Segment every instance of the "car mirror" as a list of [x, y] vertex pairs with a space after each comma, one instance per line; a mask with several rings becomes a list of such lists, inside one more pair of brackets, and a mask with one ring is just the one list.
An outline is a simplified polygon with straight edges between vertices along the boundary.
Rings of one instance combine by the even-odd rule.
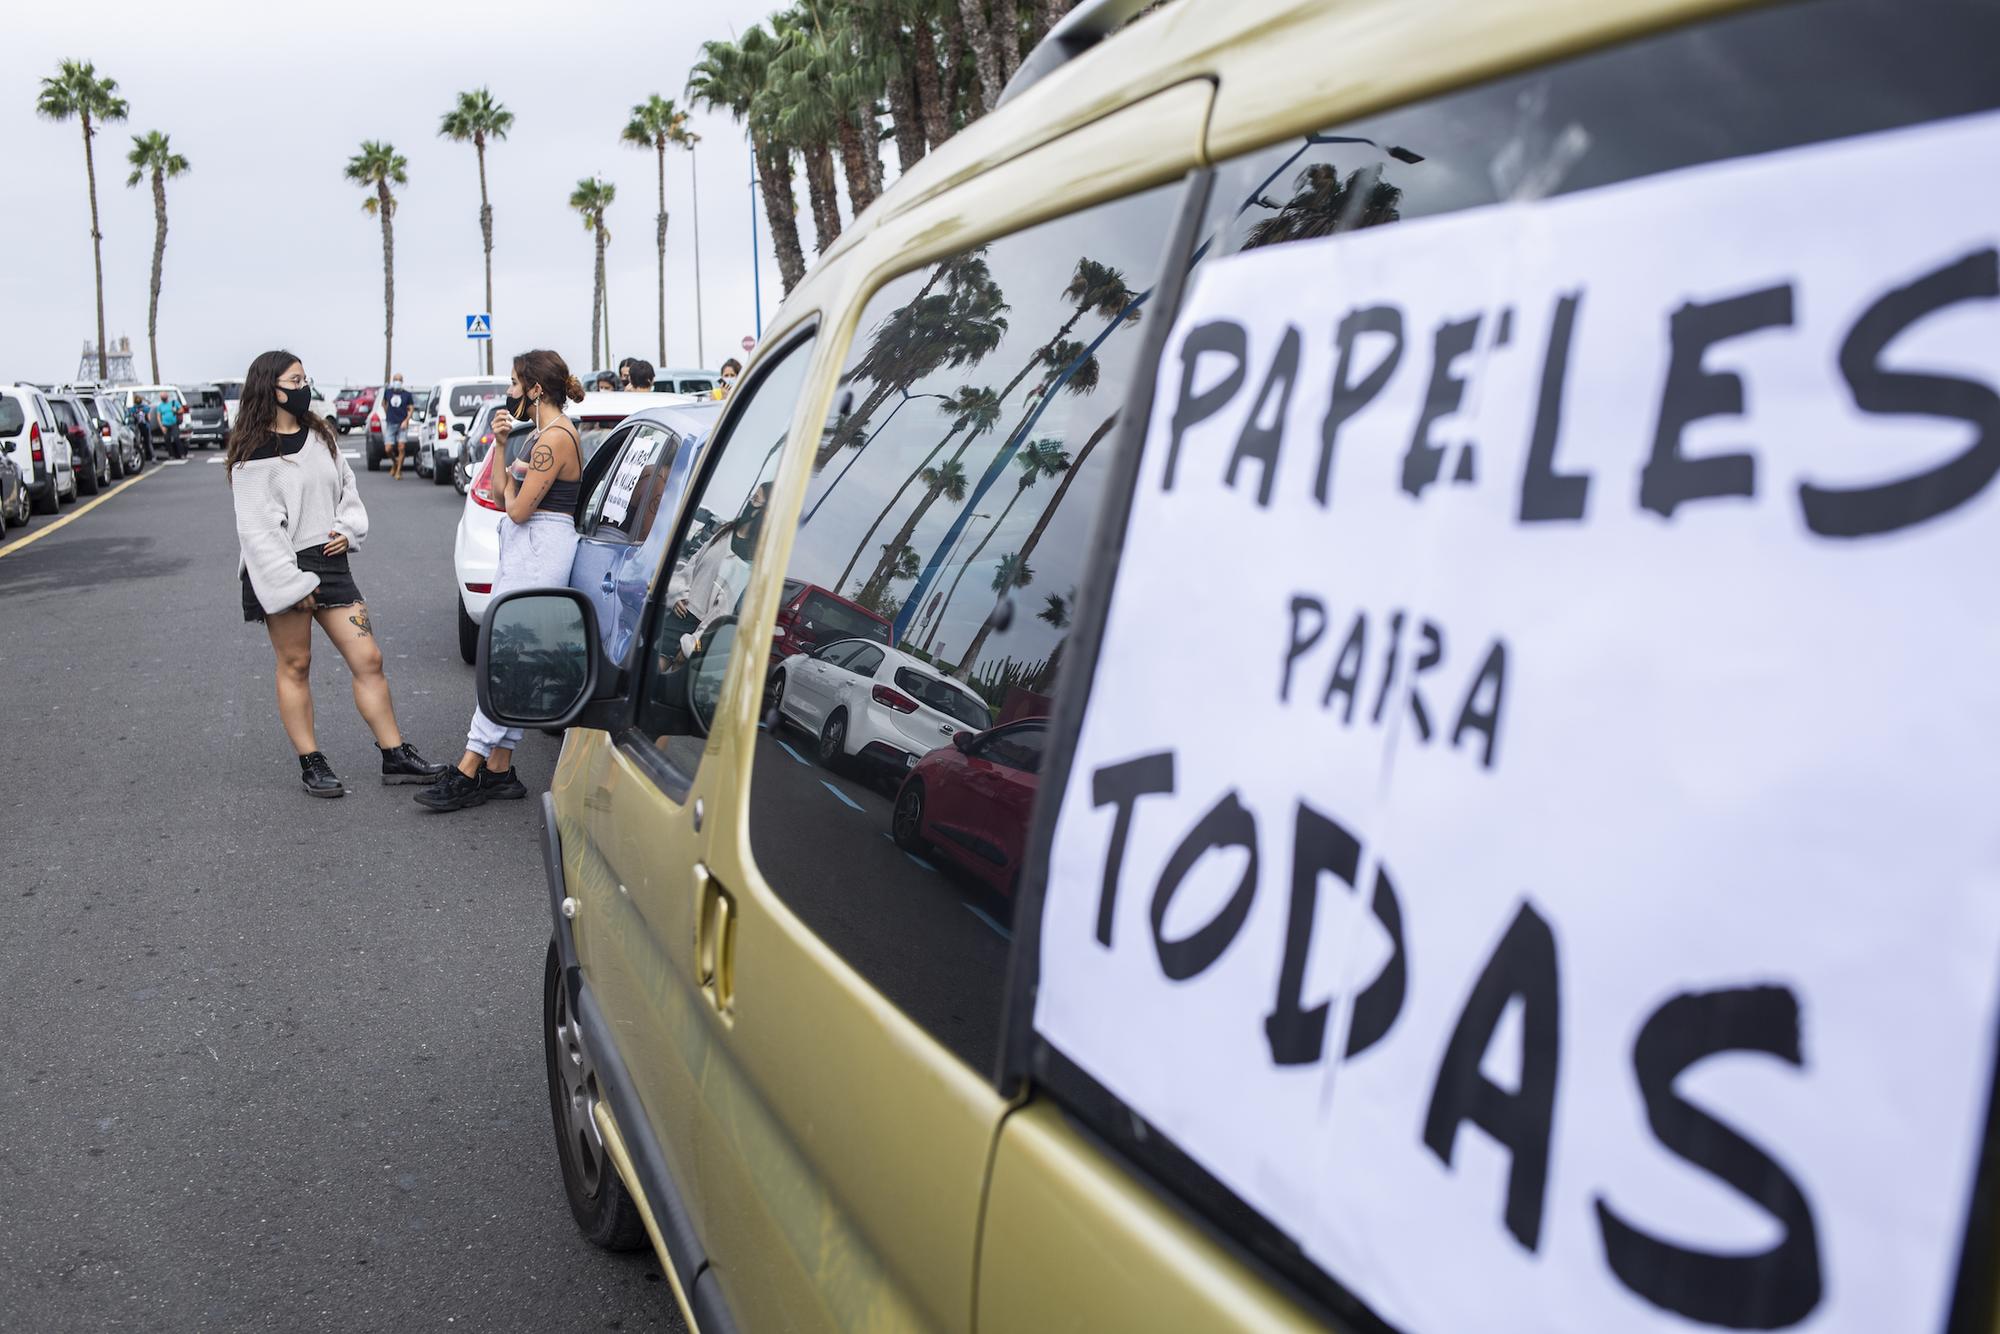
[[490, 718], [506, 726], [565, 727], [572, 722], [594, 695], [599, 673], [598, 632], [594, 610], [584, 595], [568, 588], [522, 589], [498, 596], [489, 606], [478, 639], [477, 695], [480, 708]]
[[729, 616], [717, 620], [701, 632], [700, 643], [687, 665], [688, 706], [698, 735], [706, 736], [711, 730], [720, 699], [723, 680], [737, 631], [737, 618]]
[[973, 743], [977, 738], [977, 734], [965, 731], [954, 732], [952, 739], [952, 745], [961, 752], [969, 752]]

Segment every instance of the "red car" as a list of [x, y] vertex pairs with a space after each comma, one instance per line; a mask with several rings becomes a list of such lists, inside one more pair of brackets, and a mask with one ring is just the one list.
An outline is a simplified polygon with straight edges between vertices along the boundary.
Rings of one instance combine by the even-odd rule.
[[339, 432], [344, 434], [349, 430], [365, 423], [374, 405], [376, 390], [371, 387], [343, 389], [335, 398], [335, 424]]
[[951, 744], [928, 753], [911, 769], [898, 791], [892, 817], [892, 837], [905, 851], [936, 854], [957, 864], [1010, 899], [1015, 894], [1047, 733], [1048, 718], [1029, 718], [978, 733], [958, 733]]
[[821, 644], [849, 638], [863, 638], [893, 648], [890, 620], [820, 586], [788, 579], [782, 587], [783, 604], [779, 612], [770, 658], [772, 667], [793, 654], [809, 652]]

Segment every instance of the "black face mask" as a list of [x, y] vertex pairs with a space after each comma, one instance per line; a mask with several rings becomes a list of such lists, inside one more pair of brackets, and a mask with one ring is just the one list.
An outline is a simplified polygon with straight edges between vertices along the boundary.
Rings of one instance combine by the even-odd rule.
[[530, 410], [530, 405], [526, 395], [507, 399], [504, 405], [509, 414], [517, 420], [524, 420], [528, 418]]
[[311, 400], [310, 388], [306, 386], [288, 388], [280, 386], [278, 390], [282, 407], [304, 425], [310, 412]]

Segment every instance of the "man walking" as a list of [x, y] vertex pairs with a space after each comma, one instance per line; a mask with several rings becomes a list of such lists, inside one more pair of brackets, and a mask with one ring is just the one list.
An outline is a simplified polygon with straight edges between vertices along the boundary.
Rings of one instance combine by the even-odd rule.
[[150, 409], [143, 395], [134, 394], [127, 410], [127, 418], [135, 433], [144, 463], [152, 463], [155, 459], [153, 444], [152, 419]]
[[163, 392], [158, 396], [157, 419], [170, 456], [175, 459], [185, 459], [186, 451], [180, 440], [178, 406], [169, 394]]
[[401, 479], [405, 454], [403, 427], [411, 408], [411, 396], [405, 388], [402, 375], [396, 372], [384, 396], [383, 412], [385, 437], [385, 450], [391, 453], [391, 479]]

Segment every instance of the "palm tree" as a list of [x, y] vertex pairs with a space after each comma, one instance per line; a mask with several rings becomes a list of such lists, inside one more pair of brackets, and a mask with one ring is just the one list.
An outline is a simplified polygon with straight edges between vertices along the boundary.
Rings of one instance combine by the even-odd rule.
[[665, 260], [669, 221], [664, 177], [666, 152], [669, 144], [685, 144], [692, 148], [686, 128], [686, 113], [680, 110], [671, 99], [653, 93], [647, 101], [633, 106], [630, 119], [621, 133], [621, 141], [636, 147], [653, 149], [656, 153], [658, 178], [657, 250], [658, 268], [658, 365], [667, 365]]
[[[477, 156], [481, 199], [480, 220], [485, 266], [485, 308], [490, 317], [493, 307], [492, 254], [493, 246], [492, 213], [489, 201], [485, 157], [488, 141], [505, 141], [514, 121], [514, 114], [493, 98], [488, 89], [482, 88], [460, 93], [455, 107], [441, 118], [439, 135], [457, 142], [472, 142]], [[492, 340], [488, 339], [485, 348], [485, 369], [490, 376], [494, 371]]]
[[[990, 589], [997, 598], [1004, 598], [1009, 591], [1030, 585], [1036, 574], [1017, 551], [1004, 555], [997, 564], [990, 581]], [[948, 593], [938, 606], [922, 648], [928, 653], [932, 648], [942, 627], [952, 594]], [[969, 654], [951, 673], [963, 682], [968, 676], [968, 667], [972, 659]], [[990, 615], [978, 637], [983, 643], [984, 634], [991, 622]]]
[[[842, 126], [847, 125], [844, 101], [834, 87], [836, 56], [829, 43], [812, 31], [812, 14], [795, 10], [772, 20], [781, 42], [766, 71], [765, 86], [758, 96], [767, 119], [778, 138], [798, 146], [805, 160], [808, 194], [814, 221], [818, 253], [825, 254], [842, 231], [832, 145], [840, 139], [846, 157]], [[863, 199], [868, 198], [865, 169], [857, 155], [846, 159], [851, 192], [858, 173]]]
[[147, 330], [152, 382], [161, 383], [157, 347], [157, 314], [162, 283], [163, 261], [168, 226], [167, 222], [165, 181], [185, 174], [190, 168], [186, 158], [171, 149], [167, 134], [152, 130], [144, 135], [133, 135], [133, 147], [126, 156], [132, 170], [127, 180], [128, 187], [136, 187], [150, 174], [156, 218], [156, 231], [150, 282]]
[[968, 478], [960, 460], [965, 448], [963, 443], [957, 452], [941, 465], [924, 467], [915, 475], [926, 486], [926, 494], [905, 521], [895, 538], [883, 547], [885, 555], [857, 598], [866, 601], [870, 596], [879, 598], [894, 576], [898, 559], [905, 550], [911, 550], [910, 539], [931, 505], [941, 497], [956, 505], [962, 503], [966, 493]]
[[944, 599], [943, 607], [948, 609], [967, 570], [973, 567], [994, 535], [1000, 531], [1012, 509], [1024, 495], [1044, 477], [1058, 477], [1067, 472], [1073, 463], [1070, 456], [1062, 447], [1059, 439], [1048, 438], [1026, 444], [1016, 453], [1015, 462], [1020, 469], [1015, 493], [1009, 499], [1000, 514], [956, 572]]
[[[991, 430], [1000, 417], [1001, 407], [998, 396], [989, 388], [968, 386], [961, 386], [951, 397], [946, 411], [953, 417], [953, 425], [929, 452], [919, 466], [908, 475], [878, 513], [865, 532], [834, 586], [836, 593], [849, 576], [868, 542], [911, 485], [919, 480], [945, 446], [961, 431], [972, 431], [967, 441]], [[915, 522], [910, 522], [901, 540], [906, 542], [915, 529]]]
[[605, 223], [605, 213], [615, 198], [616, 186], [597, 177], [580, 180], [569, 198], [569, 206], [581, 215], [585, 229], [593, 235], [595, 244], [594, 288], [591, 333], [591, 369], [601, 368], [600, 332], [607, 336], [605, 249], [610, 238]]
[[1382, 180], [1375, 167], [1358, 168], [1342, 180], [1336, 167], [1325, 163], [1309, 165], [1296, 177], [1293, 196], [1281, 205], [1260, 197], [1252, 202], [1258, 207], [1276, 211], [1253, 226], [1245, 243], [1246, 249], [1294, 240], [1323, 237], [1331, 234], [1398, 221], [1402, 190]]
[[375, 191], [364, 199], [363, 210], [380, 218], [382, 228], [385, 293], [385, 361], [383, 383], [387, 384], [392, 376], [394, 287], [393, 278], [393, 238], [392, 219], [398, 203], [389, 186], [407, 184], [407, 160], [385, 141], [364, 141], [359, 152], [347, 162], [344, 174], [348, 180]]
[[43, 78], [36, 105], [37, 114], [58, 123], [75, 118], [80, 122], [85, 153], [95, 273], [97, 342], [100, 380], [110, 376], [104, 312], [104, 294], [99, 217], [96, 195], [92, 141], [97, 125], [126, 119], [128, 108], [125, 100], [117, 95], [117, 81], [108, 77], [98, 78], [90, 61], [62, 60], [57, 75]]
[[[1071, 485], [1084, 470], [1084, 464], [1097, 446], [1110, 432], [1119, 417], [1115, 409], [1094, 431], [1077, 454], [1033, 528], [1016, 553], [1023, 563], [1034, 551], [1064, 502]], [[989, 635], [993, 619], [990, 615], [969, 646], [957, 669], [961, 673], [969, 671]], [[1072, 593], [1068, 606], [1074, 606], [1074, 593]]]
[[[972, 51], [980, 81], [982, 109], [988, 113], [993, 110], [1004, 87], [1005, 77], [1001, 68], [1001, 59], [996, 30], [1000, 25], [989, 25], [985, 11], [985, 0], [958, 0], [959, 12], [967, 40]], [[1013, 0], [998, 0], [1004, 11], [1012, 11]]]
[[762, 200], [785, 293], [789, 293], [804, 276], [805, 266], [797, 222], [790, 149], [779, 142], [770, 129], [760, 99], [776, 41], [764, 27], [753, 25], [738, 42], [709, 41], [702, 44], [703, 58], [692, 68], [685, 92], [694, 104], [728, 111], [735, 120], [745, 123], [751, 140]]

